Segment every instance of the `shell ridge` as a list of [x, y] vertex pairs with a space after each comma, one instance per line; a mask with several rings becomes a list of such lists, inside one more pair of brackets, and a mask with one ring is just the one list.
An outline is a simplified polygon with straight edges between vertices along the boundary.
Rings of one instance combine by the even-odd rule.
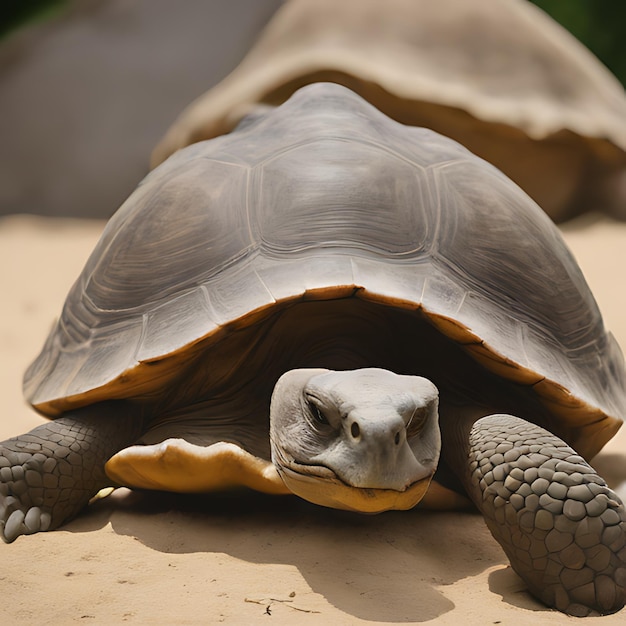
[[251, 268], [259, 282], [262, 286], [267, 292], [268, 294], [272, 299], [272, 303], [276, 303], [277, 299], [270, 288], [256, 269], [256, 268], [253, 267]]
[[[260, 201], [260, 195], [259, 191], [262, 187], [263, 169], [258, 170], [258, 168], [253, 169], [248, 168], [246, 179], [245, 210], [245, 218], [248, 230], [250, 241], [254, 245], [257, 239], [256, 234], [253, 228], [253, 222], [251, 214], [251, 208], [252, 204], [251, 200], [251, 196], [254, 192], [257, 200], [255, 206], [258, 206]], [[259, 179], [257, 182], [257, 176]]]
[[148, 314], [143, 312], [142, 317], [142, 327], [138, 341], [133, 355], [133, 359], [138, 363], [144, 362], [145, 360], [140, 359], [139, 354], [144, 343], [147, 338], [148, 328]]

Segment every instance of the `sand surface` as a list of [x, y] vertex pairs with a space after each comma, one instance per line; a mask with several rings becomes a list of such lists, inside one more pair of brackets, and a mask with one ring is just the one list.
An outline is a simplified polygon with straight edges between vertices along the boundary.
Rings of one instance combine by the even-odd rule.
[[[575, 620], [541, 607], [527, 593], [478, 515], [470, 513], [429, 514], [414, 512], [397, 512], [368, 517], [321, 509], [289, 498], [276, 501], [260, 497], [251, 501], [150, 497], [120, 489], [61, 530], [18, 539], [13, 545], [0, 545], [0, 624], [283, 624], [503, 624], [507, 625], [572, 624]], [[0, 317], [0, 388], [3, 400], [0, 440], [23, 432], [42, 422], [24, 403], [21, 393], [21, 374], [40, 348], [73, 280], [77, 277], [102, 228], [102, 222], [51, 220], [18, 216], [0, 219], [0, 291], [3, 295]], [[563, 230], [596, 295], [607, 322], [622, 345], [626, 347], [626, 296], [622, 274], [626, 252], [626, 226], [601, 219], [566, 226]], [[622, 430], [593, 463], [626, 498], [626, 428]], [[586, 620], [584, 624], [624, 624], [626, 612], [617, 615]]]

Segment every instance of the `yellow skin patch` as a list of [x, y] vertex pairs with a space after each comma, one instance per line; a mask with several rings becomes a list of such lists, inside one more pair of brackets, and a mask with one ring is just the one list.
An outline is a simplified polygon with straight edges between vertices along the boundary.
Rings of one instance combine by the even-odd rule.
[[[133, 446], [120, 451], [105, 464], [107, 476], [118, 484], [136, 488], [186, 493], [205, 493], [245, 487], [272, 495], [288, 495], [293, 493], [285, 484], [272, 463], [250, 454], [235, 444], [220, 442], [207, 447], [194, 445], [182, 439], [169, 439], [159, 444], [146, 446]], [[428, 479], [420, 482], [405, 492], [379, 489], [366, 490], [354, 489], [346, 485], [330, 484], [324, 480], [307, 483], [307, 496], [323, 505], [372, 513], [392, 509], [410, 509], [418, 503], [422, 509], [447, 509], [467, 506], [469, 500], [444, 488]], [[340, 499], [344, 502], [329, 502], [329, 492], [339, 489], [344, 492]], [[348, 491], [352, 493], [347, 507], [346, 496]], [[312, 491], [320, 492], [316, 498]], [[454, 497], [451, 503], [451, 493]]]
[[424, 496], [429, 487], [431, 480], [431, 476], [419, 481], [402, 491], [392, 489], [364, 488], [357, 488], [344, 484], [335, 477], [322, 478], [318, 477], [311, 477], [294, 472], [286, 468], [282, 468], [285, 479], [294, 493], [307, 501], [327, 507], [365, 513], [378, 513], [390, 510], [408, 510], [414, 507]]
[[276, 495], [290, 494], [272, 463], [252, 455], [233, 443], [220, 442], [206, 447], [192, 444], [182, 439], [168, 439], [159, 444], [146, 446], [132, 446], [121, 451], [112, 457], [105, 465], [105, 470], [109, 478], [119, 484], [131, 487], [185, 493], [200, 493], [246, 487], [261, 492]]

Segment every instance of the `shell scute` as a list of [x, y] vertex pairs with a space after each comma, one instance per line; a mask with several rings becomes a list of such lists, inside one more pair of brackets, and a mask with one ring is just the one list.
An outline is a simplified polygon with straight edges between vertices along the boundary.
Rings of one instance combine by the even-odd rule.
[[322, 139], [299, 147], [263, 164], [258, 173], [258, 202], [250, 217], [253, 232], [263, 247], [275, 254], [288, 254], [318, 247], [320, 240], [327, 246], [371, 250], [386, 256], [418, 256], [427, 250], [434, 233], [430, 225], [431, 217], [427, 202], [415, 194], [426, 191], [426, 186], [421, 179], [425, 175], [413, 165], [390, 154], [382, 156], [379, 150], [355, 138], [351, 140]]
[[206, 291], [200, 287], [166, 301], [143, 315], [143, 330], [135, 357], [136, 361], [140, 362], [152, 360], [177, 349], [182, 345], [192, 344], [199, 337], [209, 334], [218, 328], [220, 324], [216, 320], [210, 306]]

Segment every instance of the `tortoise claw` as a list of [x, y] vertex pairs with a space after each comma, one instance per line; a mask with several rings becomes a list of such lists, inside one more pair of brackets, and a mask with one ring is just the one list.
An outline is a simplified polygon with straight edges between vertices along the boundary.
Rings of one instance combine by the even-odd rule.
[[27, 481], [24, 477], [27, 472], [34, 472], [32, 458], [26, 465], [16, 464], [11, 467], [6, 464], [11, 455], [10, 451], [0, 449], [4, 453], [0, 457], [3, 463], [0, 486], [0, 538], [7, 543], [12, 543], [18, 536], [29, 534], [48, 529], [51, 523], [51, 515], [43, 506], [38, 506], [35, 502], [43, 501], [43, 493], [30, 489]]
[[11, 543], [21, 535], [33, 534], [40, 531], [45, 531], [50, 527], [51, 519], [51, 514], [39, 507], [30, 507], [25, 510], [21, 508], [15, 508], [16, 499], [9, 496], [10, 500], [7, 507], [6, 499], [0, 495], [0, 538], [6, 543]]
[[25, 515], [22, 510], [19, 509], [12, 512], [9, 516], [4, 525], [3, 532], [3, 539], [8, 543], [12, 542], [20, 535], [25, 533], [25, 527], [24, 523]]
[[4, 542], [8, 543], [12, 542], [21, 535], [32, 534], [39, 531], [47, 530], [50, 526], [51, 516], [48, 512], [37, 506], [23, 506], [19, 499], [11, 495], [5, 495], [7, 488], [7, 484], [2, 484], [0, 490], [0, 537]]

